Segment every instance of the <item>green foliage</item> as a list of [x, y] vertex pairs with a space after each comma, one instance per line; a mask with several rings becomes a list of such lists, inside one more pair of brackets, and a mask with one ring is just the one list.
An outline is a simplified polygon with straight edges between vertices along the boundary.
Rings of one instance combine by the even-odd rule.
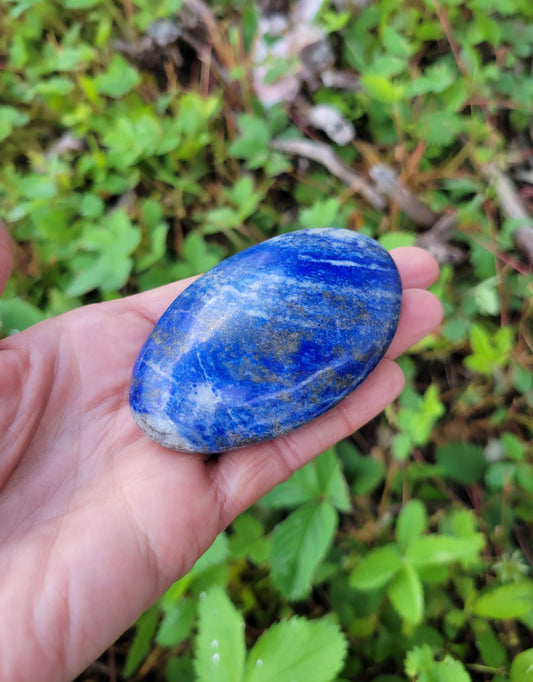
[[247, 665], [247, 675], [244, 679], [253, 682], [290, 682], [295, 679], [304, 679], [310, 682], [327, 682], [334, 679], [341, 668], [346, 652], [346, 642], [335, 624], [327, 620], [312, 621], [297, 617], [272, 626], [257, 642], [250, 653]]
[[429, 646], [425, 645], [414, 649], [408, 653], [405, 664], [406, 672], [411, 679], [417, 682], [471, 682], [471, 678], [461, 662], [452, 658], [451, 656], [445, 656], [442, 661], [435, 661], [434, 656]]
[[357, 590], [364, 592], [384, 589], [389, 600], [402, 619], [414, 626], [422, 622], [425, 608], [424, 601], [423, 582], [438, 583], [446, 583], [449, 578], [448, 568], [451, 564], [460, 563], [466, 567], [479, 561], [484, 542], [483, 535], [471, 531], [467, 537], [439, 534], [423, 534], [427, 524], [427, 514], [424, 506], [419, 500], [412, 500], [401, 511], [396, 526], [396, 542], [371, 550], [356, 566], [350, 574], [350, 585]]
[[277, 588], [290, 600], [298, 600], [307, 596], [311, 588], [311, 579], [318, 565], [332, 542], [338, 519], [334, 507], [327, 501], [309, 502], [291, 514], [275, 528], [273, 535], [272, 558], [272, 579]]
[[[182, 1], [9, 0], [1, 16], [0, 203], [15, 243], [15, 272], [0, 303], [0, 334], [7, 335], [77, 306], [140, 291], [203, 272], [242, 248], [291, 229], [334, 225], [362, 231], [388, 247], [413, 246], [426, 230], [394, 204], [377, 211], [321, 164], [274, 151], [272, 141], [321, 135], [306, 128], [301, 101], [334, 105], [358, 129], [354, 143], [333, 150], [344, 164], [365, 178], [376, 161], [395, 166], [406, 188], [434, 211], [456, 217], [450, 240], [436, 237], [437, 250], [449, 258], [432, 290], [444, 304], [445, 323], [399, 362], [407, 380], [405, 390], [385, 414], [308, 465], [233, 522], [186, 576], [182, 577], [139, 619], [134, 634], [126, 634], [124, 676], [153, 674], [170, 682], [196, 679], [267, 680], [347, 680], [372, 675], [376, 682], [471, 680], [529, 682], [532, 662], [533, 588], [528, 552], [533, 517], [533, 364], [531, 358], [532, 275], [514, 243], [515, 221], [486, 171], [493, 163], [513, 178], [527, 210], [531, 210], [530, 171], [533, 34], [533, 5], [526, 0], [456, 0], [356, 3], [341, 12], [325, 1], [314, 22], [329, 38], [336, 68], [357, 85], [347, 90], [323, 86], [319, 76], [304, 84], [298, 102], [263, 108], [252, 92], [252, 61], [259, 14], [254, 4], [236, 0], [209, 2], [218, 26], [212, 60], [192, 56], [192, 46], [180, 43], [184, 65], [174, 68], [166, 53], [154, 67], [120, 54], [116, 44], [141, 42], [154, 19], [174, 19]], [[272, 60], [271, 82], [300, 64], [290, 56]]]
[[213, 588], [200, 599], [195, 664], [197, 679], [203, 682], [289, 682], [295, 679], [304, 679], [313, 682], [329, 682], [341, 668], [346, 649], [346, 643], [337, 626], [325, 620], [311, 621], [297, 617], [271, 626], [257, 641], [246, 658], [242, 616], [221, 588]]
[[242, 627], [243, 623], [240, 613], [231, 602], [221, 588], [212, 588], [209, 592], [203, 594], [199, 604], [199, 613], [198, 634], [196, 640], [196, 648], [195, 665], [197, 678], [203, 682], [238, 682], [243, 679], [245, 659], [245, 647]]
[[529, 649], [518, 654], [513, 661], [510, 670], [510, 682], [531, 682], [533, 679], [533, 649]]

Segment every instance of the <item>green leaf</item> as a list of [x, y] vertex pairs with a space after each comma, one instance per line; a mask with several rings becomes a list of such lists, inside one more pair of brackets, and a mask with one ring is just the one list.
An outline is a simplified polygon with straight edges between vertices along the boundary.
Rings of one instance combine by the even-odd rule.
[[0, 329], [9, 335], [25, 329], [43, 320], [45, 317], [44, 313], [31, 303], [18, 298], [14, 298], [9, 300], [0, 300]]
[[190, 634], [196, 613], [197, 605], [196, 600], [183, 597], [176, 602], [168, 604], [163, 603], [164, 615], [158, 629], [156, 637], [156, 641], [159, 645], [171, 647], [176, 646], [187, 638]]
[[396, 527], [396, 539], [400, 546], [405, 548], [412, 539], [422, 534], [426, 528], [427, 522], [427, 515], [425, 507], [421, 501], [417, 500], [411, 500], [403, 507], [399, 515]]
[[11, 106], [0, 106], [0, 142], [9, 136], [15, 126], [22, 126], [29, 122], [29, 118], [28, 114], [22, 112]]
[[458, 75], [456, 67], [443, 60], [442, 60], [425, 69], [424, 74], [420, 77], [413, 80], [407, 85], [405, 93], [407, 97], [412, 97], [430, 93], [437, 93], [443, 91], [455, 82]]
[[459, 135], [464, 131], [465, 127], [463, 119], [457, 114], [453, 112], [441, 111], [429, 112], [420, 117], [416, 127], [419, 137], [429, 144], [439, 146], [446, 146], [450, 145], [457, 140]]
[[327, 499], [340, 511], [349, 511], [351, 506], [349, 494], [346, 480], [343, 474], [339, 459], [334, 449], [329, 449], [313, 460], [313, 464], [316, 474], [317, 482], [319, 493], [319, 497]]
[[102, 0], [63, 0], [65, 8], [78, 10], [81, 9], [88, 9], [96, 6], [101, 4]]
[[506, 455], [511, 459], [518, 461], [519, 460], [523, 460], [525, 455], [525, 444], [512, 433], [507, 432], [501, 435], [501, 442]]
[[272, 626], [261, 636], [250, 652], [246, 669], [245, 682], [292, 682], [296, 680], [308, 682], [329, 682], [333, 680], [342, 667], [346, 652], [347, 644], [337, 625], [325, 619], [312, 621], [297, 617]]
[[229, 151], [230, 155], [247, 160], [249, 168], [253, 169], [258, 168], [266, 163], [269, 156], [269, 151], [270, 133], [268, 125], [264, 119], [247, 114], [243, 114], [238, 117], [238, 123], [241, 134], [231, 145]]
[[384, 46], [388, 53], [403, 58], [407, 58], [413, 53], [414, 49], [412, 45], [407, 40], [405, 36], [399, 33], [389, 25], [385, 25], [381, 32], [381, 38]]
[[510, 669], [510, 682], [533, 682], [533, 647], [518, 654], [512, 661]]
[[528, 580], [517, 583], [505, 584], [489, 590], [475, 599], [471, 606], [471, 611], [476, 615], [487, 618], [500, 619], [504, 619], [517, 618], [525, 614], [533, 608], [533, 582]]
[[406, 557], [418, 568], [437, 565], [447, 565], [454, 562], [459, 562], [467, 564], [479, 560], [479, 555], [484, 545], [484, 536], [479, 533], [468, 538], [434, 534], [415, 538], [408, 546], [406, 550]]
[[228, 539], [230, 553], [233, 559], [239, 559], [247, 557], [257, 564], [265, 562], [270, 557], [271, 545], [270, 539], [264, 536], [264, 529], [261, 523], [250, 513], [243, 513], [234, 520], [231, 527], [233, 532]]
[[494, 490], [499, 491], [503, 490], [510, 482], [514, 480], [517, 472], [517, 465], [513, 462], [504, 461], [500, 462], [495, 462], [490, 465], [485, 476], [485, 482], [488, 487]]
[[471, 682], [471, 678], [461, 661], [455, 660], [450, 656], [446, 656], [443, 661], [435, 663], [434, 672], [436, 682]]
[[337, 513], [329, 501], [309, 502], [291, 514], [274, 529], [272, 539], [272, 581], [288, 600], [296, 600], [304, 598], [309, 592], [313, 575], [319, 563], [329, 548], [334, 536], [338, 521]]
[[371, 98], [384, 103], [391, 103], [396, 102], [402, 99], [404, 90], [402, 86], [397, 86], [392, 83], [391, 80], [382, 75], [372, 74], [365, 74], [360, 80], [362, 86], [367, 93]]
[[424, 597], [422, 584], [417, 572], [411, 563], [404, 563], [391, 582], [387, 590], [388, 596], [392, 604], [403, 620], [415, 625], [419, 624], [422, 620], [424, 612]]
[[472, 619], [472, 629], [475, 635], [476, 641], [476, 645], [480, 653], [482, 659], [485, 664], [494, 668], [499, 668], [506, 664], [506, 651], [499, 641], [492, 628], [491, 624], [486, 620]]
[[328, 498], [336, 508], [342, 511], [346, 511], [351, 507], [345, 479], [339, 464], [338, 458], [334, 450], [330, 449], [326, 451], [314, 460], [295, 472], [287, 481], [278, 485], [268, 494], [263, 498], [262, 503], [274, 508], [294, 507], [318, 498]]
[[165, 667], [165, 682], [193, 682], [195, 677], [192, 658], [190, 654], [183, 652], [176, 656], [172, 656], [169, 658]]
[[394, 248], [406, 246], [414, 246], [416, 242], [416, 237], [413, 233], [401, 231], [396, 231], [392, 232], [388, 232], [380, 236], [378, 240], [381, 245], [387, 250], [390, 250]]
[[98, 75], [95, 79], [95, 84], [98, 92], [107, 96], [118, 99], [134, 89], [140, 82], [140, 76], [136, 69], [129, 65], [127, 61], [119, 54], [115, 54], [107, 71]]
[[351, 487], [354, 494], [359, 495], [367, 494], [373, 491], [383, 480], [385, 473], [385, 466], [383, 462], [370, 456], [358, 456], [352, 463], [351, 471], [354, 475], [354, 481]]
[[391, 579], [402, 567], [402, 559], [395, 545], [388, 545], [373, 550], [365, 557], [361, 561], [354, 569], [350, 575], [350, 585], [356, 589], [364, 591], [370, 591], [378, 589], [386, 585]]
[[159, 608], [157, 602], [140, 616], [137, 622], [135, 635], [132, 643], [129, 648], [124, 668], [124, 676], [129, 677], [135, 672], [150, 650], [151, 642], [156, 630], [159, 619]]
[[226, 533], [223, 532], [218, 535], [213, 543], [203, 555], [198, 559], [189, 573], [197, 575], [216, 565], [225, 561], [229, 554], [228, 540]]
[[436, 459], [445, 476], [461, 484], [466, 485], [473, 483], [482, 479], [487, 467], [487, 462], [482, 448], [471, 443], [459, 442], [450, 442], [438, 447], [436, 453]]
[[244, 622], [241, 615], [232, 603], [222, 588], [215, 587], [210, 589], [200, 601], [198, 609], [199, 614], [198, 631], [196, 639], [195, 659], [194, 664], [197, 677], [200, 682], [239, 682], [243, 681], [245, 659]]
[[75, 88], [74, 84], [71, 79], [58, 77], [56, 78], [51, 78], [45, 81], [41, 81], [36, 88], [36, 92], [43, 95], [57, 95], [62, 96], [71, 92]]
[[185, 237], [183, 248], [183, 254], [187, 262], [190, 266], [190, 274], [198, 274], [207, 271], [216, 265], [222, 259], [224, 252], [220, 247], [208, 244], [199, 232], [191, 232]]
[[300, 222], [303, 227], [310, 228], [330, 227], [336, 225], [338, 226], [339, 221], [340, 205], [337, 197], [333, 197], [326, 199], [317, 201], [309, 208], [302, 210], [300, 214]]
[[79, 246], [94, 254], [82, 254], [72, 260], [72, 268], [76, 273], [66, 290], [67, 296], [74, 297], [79, 296], [97, 288], [104, 292], [115, 291], [124, 286], [130, 274], [133, 264], [130, 254], [134, 251], [141, 239], [141, 234], [139, 228], [133, 226], [127, 214], [121, 210], [117, 210], [107, 217], [103, 225], [87, 225]]
[[495, 367], [501, 367], [505, 366], [510, 362], [514, 339], [514, 330], [509, 326], [499, 328], [495, 333], [491, 333], [484, 327], [478, 324], [473, 324], [470, 331], [470, 341], [473, 353], [464, 360], [465, 365], [470, 369], [488, 375], [492, 375]]
[[417, 682], [471, 682], [471, 678], [462, 663], [447, 655], [442, 662], [435, 661], [433, 652], [428, 644], [424, 644], [409, 651], [406, 658], [405, 667], [406, 672], [412, 679], [416, 678]]

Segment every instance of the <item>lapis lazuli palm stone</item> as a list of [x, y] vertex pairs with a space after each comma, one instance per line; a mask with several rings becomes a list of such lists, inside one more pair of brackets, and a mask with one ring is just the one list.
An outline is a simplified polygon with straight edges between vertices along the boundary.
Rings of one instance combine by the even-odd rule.
[[130, 392], [130, 403], [134, 418], [141, 429], [159, 444], [176, 450], [198, 453], [217, 453], [272, 439], [291, 431], [316, 418], [340, 402], [368, 376], [386, 352], [397, 327], [401, 301], [401, 282], [396, 266], [386, 250], [373, 240], [345, 229], [328, 228], [296, 231], [276, 237], [227, 259], [194, 282], [176, 298], [157, 323], [135, 362]]

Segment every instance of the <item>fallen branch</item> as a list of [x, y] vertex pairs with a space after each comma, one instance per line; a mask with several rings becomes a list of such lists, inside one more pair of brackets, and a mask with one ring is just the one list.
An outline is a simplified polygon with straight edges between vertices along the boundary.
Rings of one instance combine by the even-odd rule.
[[271, 149], [292, 155], [299, 156], [315, 161], [323, 165], [334, 175], [356, 192], [362, 195], [371, 206], [377, 210], [383, 210], [386, 205], [382, 196], [368, 182], [358, 175], [342, 162], [327, 144], [303, 139], [274, 139], [271, 143]]
[[439, 264], [449, 263], [453, 264], [457, 264], [465, 260], [465, 254], [458, 246], [453, 246], [450, 242], [453, 236], [453, 228], [456, 222], [456, 216], [452, 214], [442, 214], [437, 220], [431, 228], [417, 238], [416, 245], [426, 250], [436, 259]]
[[414, 196], [412, 192], [403, 185], [396, 172], [392, 167], [382, 163], [377, 163], [370, 168], [369, 175], [376, 184], [378, 192], [385, 195], [390, 199], [410, 218], [417, 224], [427, 227], [433, 226], [438, 216], [424, 203]]
[[498, 197], [503, 215], [509, 219], [520, 221], [520, 225], [513, 231], [513, 238], [517, 247], [526, 259], [529, 264], [533, 266], [533, 219], [529, 214], [524, 203], [518, 194], [512, 180], [499, 168], [494, 164], [487, 164], [482, 167], [482, 171], [487, 178], [493, 183], [495, 191]]

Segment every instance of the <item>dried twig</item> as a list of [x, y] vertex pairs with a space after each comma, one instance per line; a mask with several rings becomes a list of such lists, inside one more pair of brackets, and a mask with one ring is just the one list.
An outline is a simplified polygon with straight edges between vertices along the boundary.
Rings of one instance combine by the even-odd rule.
[[376, 184], [378, 192], [387, 196], [409, 217], [417, 224], [428, 227], [432, 226], [437, 218], [437, 215], [424, 203], [414, 196], [412, 192], [403, 185], [394, 169], [386, 164], [380, 163], [373, 165], [370, 169], [369, 174]]
[[274, 139], [271, 143], [271, 149], [313, 160], [323, 165], [334, 175], [364, 197], [372, 207], [378, 210], [382, 210], [386, 207], [384, 200], [369, 183], [344, 164], [327, 144], [301, 139]]
[[524, 203], [518, 194], [513, 182], [509, 176], [505, 173], [493, 163], [484, 165], [482, 169], [483, 174], [493, 182], [495, 191], [498, 197], [502, 212], [506, 218], [517, 220], [521, 223], [513, 232], [513, 237], [517, 247], [527, 260], [529, 264], [533, 265], [533, 219], [529, 214]]
[[450, 244], [453, 234], [453, 228], [456, 222], [456, 215], [448, 214], [442, 214], [437, 220], [431, 228], [418, 237], [416, 245], [423, 248], [431, 254], [436, 259], [439, 264], [449, 263], [456, 264], [465, 260], [465, 254], [460, 248]]

